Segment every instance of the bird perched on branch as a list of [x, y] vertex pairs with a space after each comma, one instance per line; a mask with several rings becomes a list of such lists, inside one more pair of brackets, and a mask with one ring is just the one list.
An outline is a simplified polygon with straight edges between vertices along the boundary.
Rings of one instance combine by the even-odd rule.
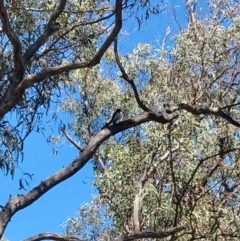
[[48, 63], [46, 59], [44, 58], [39, 58], [39, 62], [40, 66], [44, 69], [48, 68]]
[[103, 129], [107, 127], [112, 124], [113, 125], [114, 125], [119, 121], [120, 121], [122, 117], [122, 113], [121, 109], [117, 109], [112, 116], [111, 120], [106, 123], [102, 128]]

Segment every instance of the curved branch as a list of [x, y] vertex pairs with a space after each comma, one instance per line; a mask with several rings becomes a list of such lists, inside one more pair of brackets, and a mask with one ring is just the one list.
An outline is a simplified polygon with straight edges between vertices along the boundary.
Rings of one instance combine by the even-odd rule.
[[[96, 65], [92, 65], [88, 62], [83, 62], [81, 63], [66, 63], [53, 67], [49, 67], [45, 69], [41, 72], [34, 75], [27, 75], [19, 85], [17, 89], [17, 91], [24, 91], [25, 89], [30, 87], [37, 83], [39, 83], [48, 78], [54, 76], [61, 74], [61, 73], [69, 71], [78, 69], [92, 67]], [[1, 114], [1, 109], [0, 111], [0, 116]]]
[[195, 115], [207, 114], [211, 114], [222, 118], [229, 122], [231, 124], [237, 127], [240, 127], [240, 123], [236, 121], [229, 115], [223, 112], [221, 108], [217, 108], [203, 107], [195, 108], [187, 104], [182, 103], [177, 106], [181, 109], [183, 109]]
[[0, 17], [2, 24], [3, 31], [5, 32], [11, 43], [13, 48], [14, 64], [14, 78], [17, 84], [20, 82], [24, 74], [24, 67], [22, 59], [22, 50], [20, 41], [18, 37], [14, 32], [10, 24], [6, 10], [3, 3], [3, 0], [0, 0]]
[[150, 239], [159, 239], [168, 237], [184, 230], [186, 228], [183, 226], [179, 226], [166, 231], [152, 232], [144, 232], [131, 235], [122, 237], [114, 240], [115, 241], [132, 241], [138, 239], [145, 239], [143, 238]]
[[62, 235], [51, 233], [40, 233], [36, 235], [28, 238], [22, 241], [33, 241], [48, 240], [65, 241], [84, 241], [82, 240], [81, 240], [73, 236], [66, 235]]
[[[32, 86], [33, 84], [38, 83], [51, 76], [58, 75], [64, 72], [81, 68], [93, 67], [99, 63], [101, 59], [104, 54], [116, 37], [120, 31], [122, 26], [122, 11], [123, 7], [122, 4], [122, 0], [116, 0], [115, 11], [115, 25], [111, 33], [102, 45], [96, 54], [90, 62], [78, 63], [64, 64], [43, 70], [41, 73], [35, 75], [31, 75], [24, 78], [19, 85], [15, 89], [15, 86], [10, 86], [4, 95], [0, 102], [0, 118], [2, 117], [16, 105], [19, 101], [27, 88]], [[35, 49], [37, 46], [40, 47], [42, 42], [42, 40], [36, 40], [41, 42], [41, 43], [37, 44], [35, 43], [33, 47], [29, 49], [25, 55], [25, 62], [28, 62], [36, 50]], [[62, 3], [66, 0], [62, 0], [61, 3]], [[55, 15], [54, 20], [57, 15]]]
[[129, 78], [129, 77], [124, 68], [121, 62], [118, 54], [117, 45], [117, 37], [114, 41], [114, 49], [115, 59], [118, 66], [122, 74], [122, 78], [130, 84], [132, 89], [133, 89], [134, 95], [136, 100], [138, 104], [141, 109], [147, 112], [150, 112], [150, 109], [144, 105], [140, 98], [135, 84], [133, 80]]
[[[153, 239], [154, 238], [165, 238], [172, 235], [182, 231], [186, 228], [183, 226], [179, 226], [166, 231], [152, 232], [144, 232], [122, 237], [117, 239], [114, 239], [114, 241], [131, 241], [136, 239], [149, 238]], [[53, 233], [40, 233], [40, 234], [33, 236], [22, 241], [31, 241], [50, 240], [48, 239], [59, 241], [84, 241], [72, 236], [55, 234]]]
[[130, 119], [108, 127], [100, 131], [96, 136], [91, 139], [89, 143], [84, 149], [80, 156], [75, 159], [70, 165], [62, 169], [54, 174], [43, 181], [37, 186], [30, 191], [25, 195], [19, 195], [9, 200], [0, 213], [0, 234], [2, 234], [11, 218], [15, 213], [24, 208], [30, 205], [55, 186], [60, 183], [69, 178], [75, 174], [84, 167], [93, 156], [102, 143], [109, 138], [109, 137], [127, 129], [131, 128], [150, 121], [154, 121], [159, 123], [164, 124], [171, 122], [178, 115], [172, 115], [172, 118], [168, 117], [167, 119], [162, 115], [157, 115], [153, 113], [145, 113]]

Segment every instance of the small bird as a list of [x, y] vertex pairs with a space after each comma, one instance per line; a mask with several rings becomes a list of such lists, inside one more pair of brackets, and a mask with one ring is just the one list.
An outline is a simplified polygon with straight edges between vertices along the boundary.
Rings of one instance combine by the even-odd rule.
[[120, 121], [122, 117], [122, 113], [121, 109], [117, 109], [112, 116], [111, 120], [104, 125], [102, 129], [103, 129], [107, 127], [112, 124], [114, 125], [119, 121]]
[[48, 68], [48, 63], [46, 59], [44, 58], [39, 58], [39, 62], [40, 66], [44, 69]]

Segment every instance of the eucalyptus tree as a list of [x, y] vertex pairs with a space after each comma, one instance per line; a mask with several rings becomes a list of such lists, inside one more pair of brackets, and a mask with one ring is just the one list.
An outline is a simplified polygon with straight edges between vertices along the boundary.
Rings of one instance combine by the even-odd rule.
[[[110, 75], [92, 91], [102, 106], [107, 106], [107, 111], [112, 105], [121, 107], [125, 112], [125, 120], [115, 126], [120, 129], [134, 116], [141, 112], [150, 114], [157, 113], [167, 120], [165, 124], [156, 120], [132, 127], [130, 130], [124, 131], [104, 143], [94, 157], [94, 164], [96, 176], [96, 185], [99, 190], [101, 202], [108, 207], [108, 216], [113, 225], [98, 233], [99, 241], [108, 232], [110, 238], [127, 235], [130, 240], [146, 237], [134, 235], [148, 232], [148, 238], [162, 239], [160, 230], [170, 230], [176, 226], [180, 231], [170, 233], [166, 240], [239, 240], [240, 233], [239, 226], [240, 222], [239, 215], [240, 209], [239, 196], [240, 192], [239, 181], [239, 103], [240, 60], [239, 56], [240, 26], [239, 12], [240, 6], [239, 1], [210, 1], [203, 6], [195, 2], [186, 3], [188, 22], [187, 27], [174, 37], [174, 46], [170, 49], [164, 48], [169, 29], [159, 48], [146, 44], [139, 43], [134, 50], [126, 55], [120, 55], [116, 40], [113, 48], [107, 51], [106, 60], [110, 70], [116, 63], [118, 67], [117, 75]], [[84, 218], [81, 208], [78, 216], [67, 221], [67, 232], [83, 238]], [[81, 231], [74, 229], [77, 222], [81, 227]], [[107, 130], [114, 131], [115, 125]], [[111, 94], [112, 100], [105, 98]], [[93, 235], [88, 239], [96, 240]], [[98, 96], [97, 89], [102, 89]], [[160, 236], [154, 236], [157, 231]], [[111, 234], [113, 227], [115, 234]]]
[[[121, 30], [123, 9], [129, 9], [128, 2], [118, 1], [113, 2], [105, 1], [68, 1], [64, 0], [54, 1], [16, 1], [12, 0], [6, 1], [0, 0], [0, 17], [1, 21], [0, 28], [0, 64], [1, 68], [0, 75], [0, 97], [1, 135], [0, 166], [3, 174], [14, 176], [15, 166], [23, 160], [24, 142], [27, 136], [34, 131], [44, 131], [44, 122], [42, 118], [45, 112], [49, 110], [52, 100], [58, 102], [65, 89], [71, 89], [73, 70], [84, 69], [91, 69], [98, 65], [102, 57]], [[15, 197], [10, 197], [6, 205], [1, 205], [0, 222], [0, 232], [1, 236], [12, 216], [18, 211], [31, 204], [54, 186], [73, 175], [88, 161], [84, 158], [84, 162], [76, 159], [70, 167], [55, 174], [24, 195], [19, 195]], [[24, 188], [24, 180], [20, 180], [20, 188]], [[27, 178], [31, 178], [31, 174], [25, 174]]]
[[[239, 75], [239, 19], [238, 14], [240, 6], [239, 1], [211, 0], [208, 5], [199, 6], [195, 1], [187, 1], [188, 26], [175, 36], [175, 44], [170, 50], [163, 47], [170, 31], [167, 31], [160, 48], [140, 43], [126, 55], [122, 55], [117, 46], [121, 38], [120, 31], [134, 16], [141, 23], [141, 19], [137, 14], [140, 8], [146, 18], [151, 13], [159, 13], [161, 8], [150, 1], [50, 1], [6, 1], [0, 0], [1, 36], [0, 34], [1, 60], [0, 112], [1, 120], [1, 167], [3, 172], [14, 175], [14, 166], [21, 158], [24, 140], [31, 132], [41, 130], [42, 109], [49, 110], [52, 100], [61, 102], [59, 96], [67, 98], [60, 103], [63, 111], [73, 116], [70, 122], [60, 126], [61, 134], [79, 150], [80, 154], [71, 164], [55, 173], [25, 194], [10, 198], [0, 213], [0, 233], [2, 234], [11, 218], [15, 213], [33, 203], [52, 188], [76, 173], [88, 162], [92, 160], [96, 175], [95, 183], [100, 192], [99, 207], [106, 207], [112, 226], [98, 232], [96, 236], [86, 236], [91, 240], [104, 237], [119, 238], [123, 240], [146, 238], [164, 238], [173, 240], [216, 239], [239, 240], [238, 198], [239, 194], [238, 168], [239, 144], [238, 123], [239, 107], [238, 87]], [[105, 116], [109, 116], [114, 106], [123, 110], [124, 118], [118, 123], [102, 129]], [[67, 236], [60, 236], [53, 234], [40, 234], [27, 240], [54, 239], [77, 239], [71, 235], [81, 235], [69, 227]], [[9, 114], [17, 116], [15, 121], [10, 121]], [[95, 222], [85, 222], [91, 225]], [[108, 229], [115, 231], [109, 233]]]
[[[69, 1], [65, 0], [53, 1], [31, 1], [0, 0], [0, 17], [1, 21], [0, 28], [0, 64], [1, 68], [0, 75], [0, 99], [1, 135], [0, 166], [3, 174], [14, 177], [15, 169], [19, 162], [24, 160], [24, 142], [28, 135], [35, 131], [44, 131], [44, 115], [51, 107], [52, 102], [59, 103], [62, 96], [76, 93], [77, 85], [83, 89], [78, 105], [81, 119], [81, 113], [88, 115], [93, 113], [92, 107], [94, 98], [88, 103], [85, 93], [95, 86], [92, 82], [88, 84], [88, 78], [95, 78], [96, 85], [101, 75], [99, 64], [108, 49], [121, 31], [124, 19], [126, 20], [141, 8], [145, 9], [147, 16], [149, 11], [153, 11], [152, 7], [146, 2], [138, 1]], [[87, 134], [78, 127], [78, 134], [84, 133], [81, 141], [83, 148], [78, 147], [81, 153], [70, 165], [51, 176], [25, 194], [14, 196], [9, 195], [9, 199], [5, 205], [1, 205], [0, 220], [0, 237], [2, 235], [11, 218], [20, 210], [30, 205], [59, 183], [69, 178], [81, 169], [92, 157], [100, 145], [111, 136], [120, 131], [153, 119], [164, 123], [170, 121], [159, 115], [147, 113], [143, 116], [138, 117], [133, 121], [129, 120], [121, 130], [117, 129], [113, 131], [102, 131], [98, 135], [89, 128]], [[71, 141], [65, 126], [61, 126], [61, 132]], [[26, 180], [20, 180], [20, 188], [25, 189]], [[91, 121], [97, 122], [97, 116], [91, 116]], [[26, 173], [26, 178], [31, 178], [30, 174]], [[89, 126], [83, 123], [83, 129]], [[97, 136], [89, 138], [89, 134]], [[76, 77], [81, 84], [76, 82]], [[97, 108], [95, 114], [99, 114]], [[54, 236], [45, 235], [49, 238]]]

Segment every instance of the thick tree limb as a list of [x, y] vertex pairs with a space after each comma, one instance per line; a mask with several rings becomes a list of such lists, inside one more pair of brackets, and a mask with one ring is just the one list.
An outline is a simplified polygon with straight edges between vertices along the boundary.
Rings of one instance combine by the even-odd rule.
[[18, 84], [21, 80], [23, 76], [24, 72], [24, 67], [22, 59], [22, 50], [20, 41], [18, 37], [14, 32], [10, 24], [6, 10], [3, 3], [3, 0], [0, 0], [0, 17], [2, 24], [3, 32], [5, 32], [11, 43], [13, 48], [14, 64], [14, 76], [15, 84]]
[[162, 115], [157, 115], [154, 113], [145, 113], [142, 115], [140, 115], [125, 121], [123, 121], [115, 125], [113, 125], [102, 130], [94, 137], [91, 140], [79, 157], [78, 157], [68, 166], [62, 169], [48, 178], [43, 181], [29, 192], [25, 195], [19, 195], [9, 200], [0, 213], [0, 234], [2, 234], [13, 215], [20, 210], [30, 205], [38, 199], [44, 194], [58, 184], [69, 178], [78, 172], [93, 156], [102, 143], [106, 140], [111, 136], [116, 134], [122, 131], [139, 125], [150, 121], [154, 121], [159, 123], [164, 124], [171, 122], [171, 121], [178, 116], [173, 114], [173, 115], [167, 119]]
[[175, 234], [184, 230], [186, 228], [182, 226], [179, 226], [166, 231], [152, 232], [144, 232], [131, 235], [122, 237], [114, 240], [115, 241], [132, 241], [138, 239], [145, 239], [143, 238], [152, 239], [156, 238], [158, 239], [165, 238]]
[[115, 19], [115, 25], [111, 33], [105, 41], [101, 47], [98, 51], [94, 58], [92, 59], [91, 64], [91, 65], [95, 65], [99, 63], [102, 57], [106, 51], [118, 35], [122, 27], [122, 18], [123, 0], [116, 0], [115, 11], [116, 16]]
[[[116, 241], [130, 241], [138, 239], [147, 238], [152, 238], [150, 239], [157, 238], [164, 238], [182, 231], [186, 228], [182, 226], [179, 226], [166, 231], [152, 232], [144, 232], [127, 236], [124, 236], [120, 238], [116, 239], [113, 240]], [[48, 239], [59, 241], [84, 241], [72, 236], [62, 235], [50, 233], [40, 233], [40, 234], [33, 236], [22, 241], [31, 241], [50, 240]]]
[[30, 237], [22, 241], [33, 241], [48, 240], [65, 241], [84, 241], [82, 240], [81, 240], [73, 236], [63, 235], [56, 234], [52, 233], [40, 233], [40, 234]]
[[[92, 67], [96, 65], [92, 65], [88, 62], [83, 62], [81, 63], [66, 63], [53, 67], [49, 67], [41, 72], [37, 74], [31, 75], [26, 76], [18, 87], [17, 91], [22, 91], [32, 86], [37, 83], [39, 83], [48, 78], [52, 76], [55, 76], [65, 72], [78, 69]], [[1, 110], [0, 112], [1, 114]]]
[[53, 24], [51, 23], [53, 22], [57, 20], [57, 19], [61, 14], [63, 12], [66, 5], [67, 0], [60, 0], [59, 6], [57, 8], [53, 13], [50, 18], [48, 24], [49, 25]]
[[[182, 226], [179, 226], [166, 231], [152, 232], [144, 232], [122, 237], [117, 239], [112, 240], [115, 241], [130, 241], [138, 239], [146, 238], [150, 239], [149, 238], [153, 239], [154, 238], [164, 238], [182, 231], [186, 228]], [[40, 234], [33, 236], [22, 241], [31, 241], [50, 240], [48, 239], [59, 241], [84, 241], [72, 236], [55, 234], [53, 233], [40, 233]]]

